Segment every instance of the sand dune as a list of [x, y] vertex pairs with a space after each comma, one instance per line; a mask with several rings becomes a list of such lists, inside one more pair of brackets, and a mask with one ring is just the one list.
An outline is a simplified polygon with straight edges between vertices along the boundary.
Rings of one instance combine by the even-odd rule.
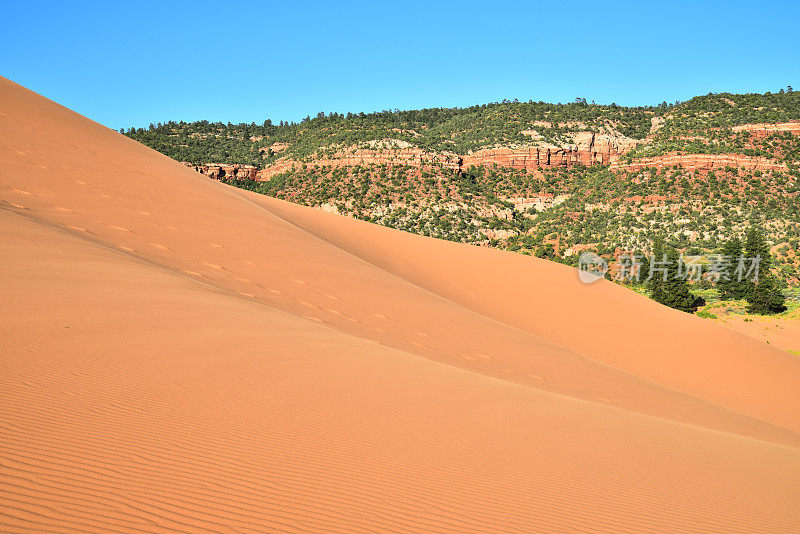
[[786, 316], [777, 318], [773, 316], [756, 316], [724, 315], [718, 320], [725, 326], [792, 354], [800, 356], [800, 310], [795, 310]]
[[134, 142], [6, 80], [0, 78], [0, 288], [2, 299], [0, 398], [0, 531], [203, 531], [710, 532], [791, 532], [800, 522], [796, 496], [800, 490], [800, 363], [796, 357], [724, 328], [664, 308], [613, 284], [581, 285], [572, 269], [532, 258], [418, 237], [263, 197], [215, 183]]

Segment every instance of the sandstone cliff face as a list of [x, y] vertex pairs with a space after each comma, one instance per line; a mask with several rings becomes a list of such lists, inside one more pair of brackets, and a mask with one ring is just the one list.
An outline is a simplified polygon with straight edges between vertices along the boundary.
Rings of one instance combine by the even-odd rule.
[[497, 165], [534, 172], [540, 168], [567, 167], [579, 164], [589, 166], [596, 164], [607, 165], [617, 161], [620, 155], [625, 154], [638, 143], [635, 139], [628, 138], [609, 128], [599, 133], [589, 131], [577, 132], [570, 135], [572, 142], [561, 146], [545, 143], [540, 143], [533, 146], [514, 148], [504, 147], [482, 150], [463, 156], [463, 166], [497, 164]]
[[196, 165], [186, 162], [181, 162], [185, 165], [193, 169], [201, 174], [206, 175], [213, 179], [217, 180], [234, 178], [239, 179], [246, 179], [257, 180], [258, 169], [251, 165], [227, 164], [221, 164], [209, 163], [201, 165]]
[[726, 166], [756, 171], [788, 171], [788, 166], [763, 157], [749, 157], [738, 154], [684, 154], [680, 155], [672, 153], [655, 157], [638, 159], [631, 163], [621, 162], [612, 163], [608, 169], [613, 170], [635, 171], [647, 167], [662, 168], [677, 165], [686, 170], [708, 171], [725, 168]]
[[747, 124], [733, 127], [732, 132], [750, 132], [755, 138], [763, 138], [776, 133], [790, 133], [794, 135], [800, 135], [800, 121], [792, 121], [792, 122], [769, 124], [760, 123], [754, 124]]
[[589, 165], [595, 162], [590, 153], [580, 152], [572, 147], [565, 148], [554, 146], [550, 147], [498, 148], [481, 150], [463, 157], [463, 167], [486, 165], [490, 166], [495, 164], [500, 166], [533, 172], [543, 167], [567, 167], [579, 164]]

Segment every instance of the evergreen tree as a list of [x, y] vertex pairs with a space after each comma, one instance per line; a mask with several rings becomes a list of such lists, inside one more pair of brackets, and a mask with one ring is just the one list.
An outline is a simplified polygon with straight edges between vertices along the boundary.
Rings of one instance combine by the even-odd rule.
[[705, 300], [691, 293], [687, 280], [680, 271], [680, 257], [676, 249], [664, 243], [660, 237], [654, 241], [653, 261], [650, 267], [651, 276], [649, 283], [652, 299], [664, 305], [689, 313], [693, 313], [701, 306], [705, 304]]
[[787, 309], [784, 303], [785, 299], [777, 285], [777, 281], [773, 275], [769, 274], [765, 276], [759, 276], [758, 282], [753, 285], [753, 288], [747, 298], [748, 304], [747, 311], [754, 314], [769, 315], [782, 312]]
[[772, 260], [764, 235], [758, 228], [752, 227], [747, 234], [745, 245], [745, 255], [749, 261], [758, 261], [757, 278], [755, 273], [745, 282], [746, 296], [748, 303], [747, 313], [752, 313], [766, 315], [778, 313], [786, 310], [785, 298], [781, 292], [777, 280], [771, 272]]
[[745, 256], [750, 259], [756, 258], [760, 258], [759, 272], [767, 273], [770, 271], [772, 264], [768, 246], [763, 233], [751, 221], [751, 228], [747, 231], [744, 247]]
[[650, 258], [640, 251], [638, 249], [634, 254], [635, 262], [638, 262], [638, 266], [636, 266], [636, 272], [631, 274], [635, 275], [634, 276], [634, 280], [638, 283], [645, 284], [647, 279], [650, 271]]
[[748, 283], [742, 276], [740, 280], [739, 274], [734, 272], [743, 253], [743, 247], [740, 239], [735, 237], [723, 244], [722, 251], [723, 257], [731, 263], [721, 275], [717, 285], [722, 300], [737, 300], [746, 298], [748, 287]]

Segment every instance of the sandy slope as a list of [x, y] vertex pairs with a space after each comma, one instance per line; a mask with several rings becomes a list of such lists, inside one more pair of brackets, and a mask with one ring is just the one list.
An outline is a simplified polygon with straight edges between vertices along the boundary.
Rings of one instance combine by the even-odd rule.
[[733, 315], [722, 317], [719, 321], [727, 327], [800, 357], [800, 314], [795, 311], [788, 317], [782, 317], [750, 315], [746, 317]]
[[0, 314], [0, 530], [63, 531], [390, 531], [741, 531], [788, 532], [800, 524], [795, 498], [800, 488], [800, 364], [796, 358], [728, 330], [658, 306], [612, 284], [580, 285], [570, 269], [530, 258], [412, 236], [239, 191], [208, 180], [158, 154], [0, 78]]

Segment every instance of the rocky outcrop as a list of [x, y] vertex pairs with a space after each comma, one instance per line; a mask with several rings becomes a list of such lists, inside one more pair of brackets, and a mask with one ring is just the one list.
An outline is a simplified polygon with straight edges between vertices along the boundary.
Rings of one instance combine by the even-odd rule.
[[663, 168], [677, 165], [686, 170], [710, 171], [727, 167], [742, 168], [746, 170], [761, 171], [788, 171], [787, 166], [769, 159], [761, 157], [750, 157], [738, 154], [681, 154], [671, 153], [660, 156], [638, 159], [630, 163], [619, 161], [611, 164], [610, 170], [635, 171], [647, 167]]
[[768, 124], [763, 123], [739, 125], [732, 128], [732, 132], [749, 132], [754, 138], [764, 138], [770, 135], [778, 133], [790, 133], [794, 135], [800, 135], [800, 121], [793, 121], [784, 123]]
[[218, 180], [235, 178], [236, 179], [245, 179], [256, 180], [258, 171], [256, 167], [251, 165], [229, 164], [223, 164], [209, 163], [201, 165], [196, 165], [186, 162], [181, 162], [185, 165], [193, 169], [201, 174], [206, 175], [213, 179]]
[[635, 146], [636, 141], [612, 132], [598, 133], [588, 131], [571, 134], [573, 143], [562, 146], [543, 143], [532, 146], [512, 148], [504, 147], [480, 150], [463, 156], [463, 165], [498, 165], [533, 172], [541, 168], [566, 167], [577, 165], [590, 166], [596, 164], [608, 165], [618, 160], [620, 156]]
[[259, 151], [266, 154], [273, 153], [279, 153], [285, 151], [289, 145], [284, 143], [274, 143], [268, 147], [263, 147], [259, 149]]
[[463, 167], [478, 166], [484, 165], [488, 166], [495, 165], [533, 172], [542, 167], [567, 167], [583, 163], [582, 156], [578, 151], [571, 148], [554, 147], [497, 148], [482, 150], [463, 156]]

